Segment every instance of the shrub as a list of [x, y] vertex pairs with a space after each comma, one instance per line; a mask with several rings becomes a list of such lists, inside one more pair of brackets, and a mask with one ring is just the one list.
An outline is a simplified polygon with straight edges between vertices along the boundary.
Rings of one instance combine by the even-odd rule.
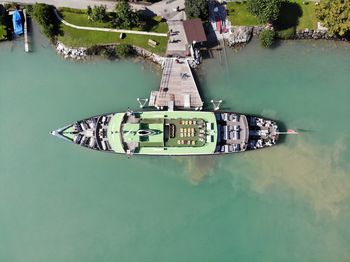
[[80, 14], [84, 14], [85, 12], [86, 11], [82, 9], [78, 9], [66, 7], [63, 7], [59, 8], [59, 11], [63, 11], [71, 13]]
[[296, 31], [295, 27], [292, 27], [284, 30], [280, 30], [276, 31], [276, 37], [280, 39], [293, 39], [296, 33]]
[[248, 0], [247, 4], [247, 8], [249, 12], [258, 18], [258, 20], [262, 23], [273, 22], [277, 20], [280, 12], [281, 5], [284, 0]]
[[86, 51], [88, 55], [99, 55], [101, 51], [101, 47], [97, 45], [93, 45], [86, 50]]
[[117, 57], [121, 58], [125, 58], [132, 55], [134, 52], [133, 47], [130, 45], [124, 44], [120, 44], [115, 47], [115, 52], [117, 56]]
[[32, 15], [33, 11], [33, 6], [29, 4], [27, 5], [25, 5], [25, 7], [27, 14]]
[[87, 11], [88, 19], [97, 22], [103, 22], [106, 20], [107, 16], [107, 8], [105, 5], [101, 5], [99, 6], [94, 6], [92, 9], [89, 5], [87, 8]]
[[262, 31], [259, 36], [259, 39], [262, 46], [267, 48], [268, 47], [272, 46], [274, 42], [275, 38], [275, 31], [266, 29]]
[[56, 35], [58, 34], [59, 30], [59, 22], [56, 17], [54, 13], [53, 7], [46, 4], [41, 4], [37, 3], [33, 5], [33, 15], [34, 19], [38, 22], [41, 27], [42, 31], [46, 36], [52, 40], [53, 40]]
[[112, 47], [106, 47], [102, 49], [100, 53], [103, 57], [110, 59], [111, 59], [115, 58], [116, 54], [116, 52], [114, 48]]

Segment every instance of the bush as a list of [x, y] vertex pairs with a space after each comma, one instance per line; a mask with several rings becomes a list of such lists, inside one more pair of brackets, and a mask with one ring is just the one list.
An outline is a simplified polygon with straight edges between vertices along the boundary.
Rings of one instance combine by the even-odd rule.
[[95, 45], [93, 45], [87, 49], [86, 52], [89, 55], [99, 55], [101, 51], [102, 47], [101, 49], [101, 46]]
[[33, 6], [29, 4], [27, 5], [25, 5], [25, 7], [27, 14], [32, 15], [33, 11]]
[[59, 8], [59, 11], [67, 12], [71, 13], [80, 14], [84, 14], [85, 12], [86, 11], [82, 9], [78, 9], [66, 7], [63, 7]]
[[280, 30], [276, 31], [276, 36], [277, 38], [286, 40], [287, 39], [293, 39], [296, 33], [296, 31], [295, 27], [292, 27], [284, 30]]
[[200, 18], [203, 20], [207, 20], [208, 18], [208, 1], [206, 0], [185, 0], [185, 11], [187, 16], [190, 17], [196, 18]]
[[53, 7], [46, 4], [41, 4], [37, 3], [33, 5], [33, 15], [34, 19], [38, 22], [41, 27], [42, 31], [46, 36], [52, 40], [53, 40], [58, 33], [59, 31], [59, 22], [56, 17], [54, 13]]
[[132, 46], [130, 45], [124, 44], [120, 44], [114, 47], [113, 49], [113, 46], [104, 46], [94, 45], [87, 49], [87, 54], [90, 55], [100, 55], [107, 58], [112, 59], [116, 57], [121, 58], [125, 58], [130, 56], [134, 54], [134, 50]]
[[105, 49], [104, 47], [100, 53], [100, 55], [106, 58], [111, 59], [115, 58], [116, 54], [116, 52], [114, 48], [112, 47], [105, 47]]
[[262, 46], [267, 48], [268, 47], [272, 46], [274, 42], [275, 38], [275, 32], [273, 30], [269, 30], [268, 29], [264, 30], [260, 33], [259, 38], [260, 42]]
[[117, 45], [115, 49], [115, 54], [116, 52], [117, 57], [121, 58], [125, 58], [132, 55], [134, 52], [133, 47], [130, 45], [124, 44], [120, 44], [118, 45]]
[[102, 5], [98, 6], [94, 6], [92, 9], [89, 5], [87, 8], [87, 10], [86, 12], [88, 16], [88, 19], [93, 21], [96, 22], [104, 22], [108, 16], [107, 15], [107, 8], [105, 5]]

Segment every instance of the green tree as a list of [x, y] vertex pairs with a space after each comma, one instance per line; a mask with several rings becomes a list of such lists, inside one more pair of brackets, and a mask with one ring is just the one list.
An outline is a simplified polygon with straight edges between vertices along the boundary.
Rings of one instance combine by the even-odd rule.
[[91, 20], [97, 22], [102, 22], [106, 20], [107, 16], [107, 8], [105, 5], [102, 5], [98, 6], [94, 6], [91, 10], [91, 6], [89, 11], [89, 6], [87, 12], [90, 12], [90, 15], [87, 13]]
[[59, 24], [58, 20], [57, 20], [52, 7], [46, 4], [41, 4], [37, 3], [33, 5], [33, 9], [32, 14], [35, 20], [40, 24], [42, 31], [46, 36], [52, 40], [58, 34], [59, 28]]
[[124, 28], [131, 28], [137, 26], [139, 23], [139, 17], [137, 13], [132, 10], [128, 0], [118, 0], [116, 5], [115, 8], [116, 17], [114, 23], [117, 27]]
[[0, 23], [4, 24], [5, 17], [6, 15], [6, 11], [5, 7], [1, 4], [0, 5]]
[[261, 32], [259, 36], [260, 44], [264, 47], [269, 47], [273, 45], [275, 38], [275, 32], [272, 30], [266, 29]]
[[340, 36], [344, 36], [350, 33], [350, 0], [322, 0], [316, 8], [316, 16], [322, 21], [324, 26], [328, 28], [330, 34], [336, 34]]
[[185, 0], [185, 11], [187, 16], [189, 17], [200, 18], [203, 20], [207, 20], [208, 16], [208, 1], [206, 0]]
[[260, 22], [262, 23], [273, 22], [277, 20], [280, 13], [281, 4], [285, 1], [283, 0], [248, 0], [247, 3], [247, 8], [250, 13], [257, 17]]

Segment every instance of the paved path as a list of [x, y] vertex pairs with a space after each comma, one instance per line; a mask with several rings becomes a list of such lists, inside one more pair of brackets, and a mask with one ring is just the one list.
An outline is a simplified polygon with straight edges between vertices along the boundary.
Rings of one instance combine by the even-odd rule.
[[155, 14], [160, 16], [168, 20], [173, 18], [174, 17], [178, 14], [177, 9], [178, 8], [181, 10], [185, 8], [185, 0], [164, 0], [153, 4], [149, 6], [144, 7], [144, 9], [149, 10]]
[[[8, 0], [6, 1], [0, 0], [0, 3], [12, 2], [19, 3], [27, 4], [44, 3], [56, 6], [57, 7], [67, 7], [81, 9], [86, 9], [88, 5], [92, 6], [97, 5], [106, 5], [109, 11], [114, 10], [116, 2], [115, 1], [95, 0], [17, 0], [19, 1], [13, 0]], [[184, 0], [164, 0], [151, 5], [146, 5], [140, 4], [130, 3], [133, 9], [138, 10], [144, 10], [146, 13], [159, 15], [167, 19], [175, 15], [176, 13], [176, 8], [184, 9]]]
[[74, 25], [69, 23], [61, 18], [58, 14], [56, 10], [54, 10], [55, 14], [60, 21], [64, 24], [70, 27], [82, 30], [98, 31], [111, 32], [119, 33], [134, 34], [142, 35], [159, 36], [167, 37], [167, 34], [165, 33], [148, 32], [144, 31], [138, 31], [119, 29], [102, 28], [92, 27], [87, 27]]

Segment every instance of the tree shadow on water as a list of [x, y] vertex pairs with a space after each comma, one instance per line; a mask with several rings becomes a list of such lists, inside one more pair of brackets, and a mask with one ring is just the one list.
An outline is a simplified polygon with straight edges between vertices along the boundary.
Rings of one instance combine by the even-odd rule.
[[299, 18], [301, 17], [303, 13], [302, 9], [299, 4], [295, 3], [287, 2], [283, 2], [281, 6], [280, 11], [279, 17], [275, 23], [275, 28], [278, 30], [284, 30], [288, 28], [295, 27], [297, 26], [299, 22]]

